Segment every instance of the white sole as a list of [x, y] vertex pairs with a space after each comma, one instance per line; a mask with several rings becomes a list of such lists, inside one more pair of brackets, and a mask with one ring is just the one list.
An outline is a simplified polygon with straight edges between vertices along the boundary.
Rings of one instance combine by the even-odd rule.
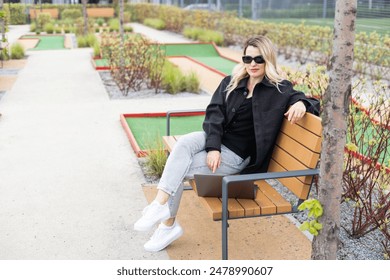
[[180, 230], [174, 235], [164, 243], [162, 244], [161, 245], [161, 246], [153, 248], [148, 248], [144, 246], [144, 249], [149, 252], [158, 252], [164, 249], [170, 245], [172, 243], [183, 235], [183, 230], [181, 227]]

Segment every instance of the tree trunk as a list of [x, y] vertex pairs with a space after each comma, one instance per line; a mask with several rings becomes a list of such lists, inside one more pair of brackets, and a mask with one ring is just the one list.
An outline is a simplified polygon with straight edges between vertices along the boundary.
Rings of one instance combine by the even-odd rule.
[[82, 0], [82, 6], [84, 22], [84, 26], [83, 30], [84, 36], [88, 34], [88, 21], [87, 8], [87, 4], [88, 0]]
[[[0, 21], [1, 37], [1, 38], [2, 43], [5, 39], [5, 20], [1, 17], [0, 16]], [[3, 0], [0, 0], [0, 11], [4, 11], [3, 8]]]
[[120, 11], [119, 16], [119, 23], [120, 35], [122, 43], [123, 45], [124, 39], [124, 0], [119, 0]]
[[334, 26], [333, 51], [331, 61], [329, 85], [324, 95], [322, 120], [323, 124], [323, 139], [320, 168], [319, 193], [319, 199], [324, 209], [324, 213], [320, 220], [323, 226], [319, 235], [314, 238], [313, 242], [312, 259], [336, 259], [339, 242], [340, 220], [340, 203], [342, 191], [342, 182], [344, 150], [346, 140], [348, 105], [351, 93], [351, 84], [353, 60], [353, 53], [355, 33], [355, 24], [357, 5], [357, 0], [336, 0], [336, 6]]

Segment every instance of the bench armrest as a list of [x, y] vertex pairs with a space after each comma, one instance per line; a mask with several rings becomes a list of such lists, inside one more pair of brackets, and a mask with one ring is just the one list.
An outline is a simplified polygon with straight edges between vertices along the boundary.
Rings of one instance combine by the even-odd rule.
[[170, 136], [170, 121], [171, 115], [181, 114], [188, 113], [204, 113], [205, 111], [205, 109], [188, 109], [186, 110], [173, 110], [167, 111], [166, 116], [166, 122], [167, 120], [166, 127], [166, 135], [169, 136]]
[[299, 170], [279, 172], [256, 173], [252, 174], [242, 175], [234, 175], [224, 176], [222, 180], [222, 219], [224, 219], [224, 215], [226, 215], [225, 219], [227, 219], [228, 192], [228, 188], [230, 183], [234, 182], [238, 182], [253, 181], [270, 179], [285, 178], [291, 177], [308, 176], [313, 176], [319, 174], [319, 169], [307, 169], [303, 170]]

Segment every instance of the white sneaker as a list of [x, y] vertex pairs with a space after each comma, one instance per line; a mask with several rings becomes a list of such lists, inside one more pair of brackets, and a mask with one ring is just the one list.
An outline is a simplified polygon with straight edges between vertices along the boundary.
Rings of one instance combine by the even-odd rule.
[[144, 209], [142, 215], [143, 215], [134, 225], [134, 230], [139, 231], [147, 231], [151, 230], [154, 225], [170, 218], [170, 212], [169, 207], [167, 202], [163, 205], [162, 205], [158, 202], [155, 199], [153, 202]]
[[154, 233], [149, 241], [144, 244], [144, 248], [146, 251], [153, 252], [157, 252], [164, 249], [165, 248], [173, 242], [183, 235], [183, 230], [179, 224], [179, 223], [175, 221], [175, 222], [171, 227], [167, 226], [162, 223], [159, 226]]

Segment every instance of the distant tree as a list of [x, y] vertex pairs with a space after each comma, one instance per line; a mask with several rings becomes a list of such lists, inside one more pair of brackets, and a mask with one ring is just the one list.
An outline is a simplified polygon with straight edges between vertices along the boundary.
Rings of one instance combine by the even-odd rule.
[[318, 220], [322, 223], [323, 227], [319, 235], [315, 236], [313, 242], [312, 259], [336, 259], [339, 242], [340, 222], [340, 206], [342, 190], [343, 174], [344, 150], [346, 142], [348, 106], [351, 95], [351, 86], [355, 32], [355, 24], [357, 8], [357, 0], [337, 0], [336, 3], [334, 26], [333, 49], [331, 60], [329, 85], [324, 95], [322, 119], [323, 125], [323, 139], [320, 169], [319, 192], [319, 199], [324, 209], [323, 216]]

